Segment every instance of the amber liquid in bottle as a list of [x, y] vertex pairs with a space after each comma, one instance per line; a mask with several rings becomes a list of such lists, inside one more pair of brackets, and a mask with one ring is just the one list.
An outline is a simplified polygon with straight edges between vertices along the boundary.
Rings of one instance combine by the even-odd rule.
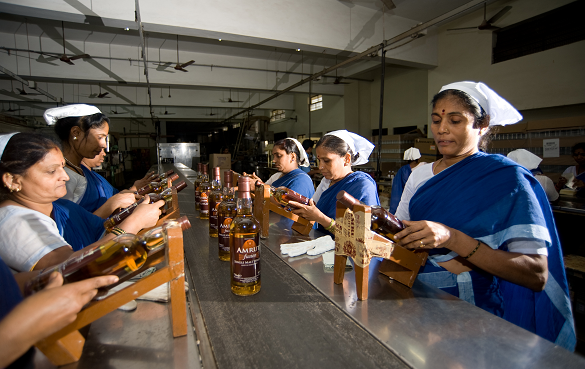
[[[201, 179], [197, 187], [196, 198], [196, 210], [199, 210], [201, 213], [201, 198], [202, 186], [205, 182], [209, 183], [209, 179], [207, 163], [202, 166], [202, 172]], [[208, 206], [207, 200], [206, 198], [206, 202]]]
[[212, 183], [212, 188], [209, 194], [209, 233], [210, 237], [218, 238], [219, 223], [218, 222], [218, 208], [223, 198], [223, 194], [221, 186], [220, 173], [220, 167], [214, 167], [214, 180]]
[[212, 188], [212, 182], [207, 174], [205, 174], [203, 182], [199, 185], [200, 191], [200, 205], [199, 212], [200, 210], [199, 219], [209, 219], [209, 194]]
[[270, 193], [277, 202], [285, 206], [285, 210], [291, 211], [291, 207], [289, 204], [290, 201], [294, 201], [305, 205], [309, 205], [309, 198], [306, 197], [294, 191], [282, 186], [277, 188], [270, 186]]
[[172, 173], [168, 178], [166, 178], [159, 182], [152, 182], [145, 186], [137, 190], [138, 195], [145, 195], [151, 193], [159, 193], [168, 188], [168, 184], [169, 180], [174, 181], [178, 179], [179, 177], [176, 173]]
[[170, 227], [179, 226], [181, 227], [183, 231], [184, 231], [192, 227], [186, 215], [175, 219], [170, 219], [166, 221], [160, 226], [152, 229], [148, 231], [142, 236], [143, 241], [144, 239], [146, 249], [151, 252], [156, 250], [164, 246], [168, 241], [166, 230]]
[[261, 288], [260, 267], [260, 223], [254, 218], [252, 210], [252, 201], [250, 195], [250, 178], [241, 176], [238, 183], [237, 215], [231, 223], [230, 230], [230, 260], [231, 282], [231, 289], [234, 294], [242, 296], [246, 296], [255, 294], [259, 292]]
[[[104, 221], [104, 228], [109, 232], [113, 228], [119, 224], [125, 219], [132, 214], [138, 205], [142, 203], [144, 200], [143, 198], [135, 203], [115, 213], [109, 217]], [[183, 181], [179, 181], [176, 185], [166, 189], [159, 194], [149, 194], [149, 203], [154, 203], [162, 199], [166, 200], [164, 201], [172, 200], [172, 191], [173, 187], [177, 192], [179, 192], [186, 187], [186, 183]]]
[[197, 164], [198, 168], [196, 178], [194, 182], [195, 203], [195, 210], [199, 212], [199, 201], [200, 199], [199, 186], [202, 181], [203, 177], [203, 166], [202, 162]]
[[221, 261], [230, 261], [230, 226], [237, 213], [237, 207], [234, 190], [231, 186], [232, 180], [232, 175], [231, 171], [226, 171], [224, 174], [224, 182], [225, 186], [223, 190], [223, 200], [218, 207], [218, 256]]
[[[371, 210], [371, 230], [396, 242], [394, 235], [405, 228], [402, 222], [392, 214], [379, 205], [370, 206]], [[353, 207], [354, 204], [358, 204], [361, 202], [344, 191], [340, 191], [337, 195], [337, 200], [339, 201], [348, 207]]]
[[[27, 295], [37, 292], [43, 289], [49, 281], [50, 275], [55, 271], [60, 272], [63, 277], [64, 283], [71, 283], [94, 277], [106, 275], [116, 275], [121, 279], [136, 271], [142, 267], [146, 261], [147, 255], [146, 244], [144, 240], [132, 234], [122, 234], [107, 242], [102, 245], [89, 250], [74, 258], [69, 259], [53, 268], [48, 269], [27, 283], [25, 290]], [[107, 287], [99, 291], [102, 295], [107, 289]]]

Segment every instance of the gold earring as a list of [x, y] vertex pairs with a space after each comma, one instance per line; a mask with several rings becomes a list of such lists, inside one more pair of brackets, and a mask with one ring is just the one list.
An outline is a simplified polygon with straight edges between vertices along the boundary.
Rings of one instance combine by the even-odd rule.
[[20, 188], [18, 188], [14, 191], [18, 192], [22, 189]]
[[77, 140], [77, 137], [75, 136], [74, 135], [73, 140]]

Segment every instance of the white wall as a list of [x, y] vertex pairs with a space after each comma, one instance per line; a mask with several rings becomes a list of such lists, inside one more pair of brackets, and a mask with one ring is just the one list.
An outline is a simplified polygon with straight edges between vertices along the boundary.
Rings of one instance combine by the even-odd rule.
[[[464, 80], [481, 81], [487, 84], [509, 101], [518, 109], [532, 109], [585, 103], [585, 41], [575, 43], [496, 64], [491, 64], [492, 40], [492, 32], [474, 30], [464, 31], [446, 31], [447, 28], [465, 27], [479, 24], [483, 18], [483, 11], [478, 11], [441, 27], [439, 31], [439, 65], [428, 73], [428, 101], [445, 84], [456, 81]], [[511, 5], [512, 9], [498, 21], [497, 25], [506, 26], [519, 22], [571, 2], [571, 0], [511, 0], [496, 2], [488, 6], [488, 17], [507, 5]]]

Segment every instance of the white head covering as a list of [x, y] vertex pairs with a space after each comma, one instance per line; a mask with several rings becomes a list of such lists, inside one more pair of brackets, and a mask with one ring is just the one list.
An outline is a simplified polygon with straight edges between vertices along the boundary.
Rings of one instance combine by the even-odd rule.
[[2, 156], [7, 145], [9, 141], [15, 134], [19, 133], [20, 132], [16, 132], [12, 133], [0, 135], [0, 160]]
[[412, 147], [411, 147], [404, 152], [404, 160], [412, 161], [415, 160], [419, 159], [421, 156], [419, 149]]
[[91, 105], [83, 104], [72, 104], [64, 106], [48, 109], [45, 111], [43, 116], [48, 125], [54, 125], [57, 121], [59, 119], [67, 117], [79, 117], [96, 114], [102, 112], [96, 107]]
[[508, 158], [525, 167], [526, 169], [531, 170], [538, 168], [538, 166], [543, 159], [532, 153], [524, 149], [518, 149], [511, 152], [507, 155]]
[[443, 86], [439, 92], [451, 89], [463, 91], [468, 94], [478, 102], [478, 103], [490, 117], [490, 126], [497, 125], [502, 125], [502, 126], [516, 123], [523, 119], [522, 115], [507, 101], [504, 99], [482, 82], [476, 82], [464, 81], [462, 82], [456, 82]]
[[293, 141], [297, 147], [300, 153], [299, 162], [299, 166], [305, 167], [309, 167], [310, 163], [307, 155], [301, 143], [296, 139], [290, 137], [286, 138]]
[[350, 147], [354, 155], [359, 154], [359, 157], [351, 165], [359, 165], [367, 163], [370, 155], [373, 150], [375, 146], [369, 141], [363, 137], [351, 132], [344, 130], [339, 130], [331, 132], [324, 135], [333, 135], [340, 138], [347, 143]]

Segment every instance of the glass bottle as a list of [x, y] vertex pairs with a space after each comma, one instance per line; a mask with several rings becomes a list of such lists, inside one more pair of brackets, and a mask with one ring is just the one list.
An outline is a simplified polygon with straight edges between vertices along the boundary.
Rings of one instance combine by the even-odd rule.
[[260, 268], [260, 223], [254, 218], [252, 210], [252, 202], [250, 194], [250, 178], [241, 176], [238, 181], [237, 215], [233, 220], [230, 226], [230, 252], [231, 290], [235, 295], [246, 296], [255, 294], [259, 292], [261, 287]]
[[166, 230], [171, 227], [180, 226], [182, 229], [184, 231], [192, 227], [187, 217], [188, 216], [183, 216], [176, 219], [171, 219], [167, 220], [160, 226], [152, 229], [143, 234], [142, 238], [145, 242], [145, 246], [148, 251], [151, 252], [155, 251], [165, 245], [168, 241]]
[[[396, 242], [394, 235], [405, 228], [402, 222], [392, 214], [379, 205], [371, 205], [371, 230]], [[345, 191], [340, 191], [337, 195], [337, 200], [349, 208], [353, 207], [353, 205], [362, 203], [356, 199]]]
[[211, 178], [206, 174], [203, 181], [199, 186], [200, 190], [200, 210], [199, 208], [200, 213], [199, 215], [200, 219], [209, 219], [209, 193], [211, 190], [213, 185], [212, 183], [216, 180]]
[[154, 178], [149, 182], [158, 182], [166, 178], [175, 172], [173, 171], [175, 170], [170, 170], [168, 171], [158, 175], [154, 175], [150, 178]]
[[196, 210], [200, 211], [201, 209], [200, 205], [201, 199], [201, 185], [208, 177], [208, 168], [207, 164], [202, 164], [201, 169], [202, 169], [200, 178], [196, 178], [196, 188], [195, 192], [196, 202]]
[[[310, 199], [298, 193], [283, 186], [276, 188], [270, 185], [270, 195], [280, 204], [286, 206], [285, 210], [290, 211], [289, 201], [294, 201], [300, 203], [304, 205], [309, 205], [309, 201]], [[259, 184], [257, 181], [257, 185]]]
[[[142, 203], [146, 199], [144, 198], [123, 209], [107, 218], [104, 222], [104, 227], [107, 232], [121, 223], [125, 219], [132, 214], [136, 207]], [[149, 203], [154, 203], [162, 199], [166, 200], [172, 197], [172, 190], [175, 189], [178, 193], [186, 187], [186, 183], [184, 181], [180, 181], [175, 185], [170, 188], [166, 189], [159, 194], [149, 194]]]
[[[41, 290], [48, 284], [51, 274], [56, 271], [62, 274], [64, 283], [71, 283], [94, 277], [106, 275], [116, 275], [121, 279], [138, 270], [144, 265], [147, 255], [146, 242], [138, 236], [131, 234], [121, 234], [99, 246], [86, 251], [77, 257], [71, 258], [56, 266], [45, 270], [40, 274], [28, 282], [25, 287], [25, 294], [29, 295]], [[104, 293], [107, 289], [100, 289], [100, 294]]]
[[203, 164], [201, 163], [197, 163], [197, 168], [196, 177], [194, 183], [195, 203], [195, 210], [198, 211], [199, 209], [199, 186], [202, 180], [203, 169]]
[[[212, 188], [209, 194], [209, 233], [210, 237], [218, 237], [218, 207], [222, 200], [223, 194], [221, 185], [220, 172], [220, 167], [214, 167], [214, 180], [212, 183]], [[224, 183], [225, 181], [225, 172], [224, 174]]]
[[164, 179], [159, 182], [151, 182], [143, 187], [137, 190], [136, 192], [140, 195], [145, 195], [151, 193], [159, 193], [168, 187], [168, 184], [169, 180], [174, 181], [178, 180], [179, 179], [179, 175], [175, 173], [173, 173], [168, 177]]
[[218, 211], [218, 255], [220, 260], [225, 261], [230, 261], [230, 226], [237, 213], [237, 207], [234, 190], [232, 186], [232, 171], [224, 171], [223, 201], [219, 204]]

